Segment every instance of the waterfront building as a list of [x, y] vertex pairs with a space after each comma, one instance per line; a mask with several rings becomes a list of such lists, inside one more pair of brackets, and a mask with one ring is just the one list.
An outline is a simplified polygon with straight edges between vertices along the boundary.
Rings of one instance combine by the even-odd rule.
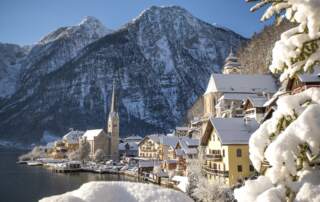
[[142, 158], [149, 159], [159, 159], [160, 143], [160, 136], [162, 136], [163, 135], [152, 134], [154, 135], [149, 135], [143, 138], [143, 140], [139, 143], [138, 148], [138, 156]]
[[75, 130], [71, 129], [67, 134], [63, 136], [62, 141], [63, 141], [65, 146], [68, 151], [68, 152], [77, 150], [79, 147], [79, 141], [81, 137], [82, 137], [85, 132], [83, 131]]
[[102, 150], [106, 159], [111, 159], [115, 161], [119, 160], [119, 120], [120, 122], [119, 117], [116, 106], [117, 104], [117, 98], [115, 90], [115, 84], [113, 84], [112, 97], [110, 110], [106, 126], [104, 129], [101, 129], [87, 130], [82, 137], [84, 140], [89, 142], [90, 146], [90, 157], [94, 157], [94, 156], [98, 149]]

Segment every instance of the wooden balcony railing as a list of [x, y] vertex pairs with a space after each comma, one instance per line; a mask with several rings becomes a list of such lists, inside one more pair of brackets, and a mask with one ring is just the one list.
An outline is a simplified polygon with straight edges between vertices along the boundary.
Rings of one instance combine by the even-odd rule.
[[218, 176], [225, 177], [229, 177], [229, 172], [227, 171], [222, 171], [215, 168], [212, 168], [208, 166], [204, 166], [202, 167], [203, 171], [205, 171], [207, 173], [212, 174]]
[[218, 161], [222, 161], [222, 157], [221, 154], [206, 154], [205, 156], [206, 160]]

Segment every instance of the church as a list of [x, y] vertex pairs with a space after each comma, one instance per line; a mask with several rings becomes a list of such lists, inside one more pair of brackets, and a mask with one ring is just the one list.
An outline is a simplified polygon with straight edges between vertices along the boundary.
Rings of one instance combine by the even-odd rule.
[[119, 141], [119, 116], [117, 110], [117, 96], [115, 90], [115, 83], [113, 83], [112, 97], [110, 110], [106, 126], [104, 129], [99, 129], [87, 130], [82, 137], [82, 141], [87, 141], [90, 145], [90, 152], [89, 157], [93, 159], [98, 151], [102, 151], [105, 159], [111, 159], [115, 161], [119, 160], [119, 153], [118, 149]]

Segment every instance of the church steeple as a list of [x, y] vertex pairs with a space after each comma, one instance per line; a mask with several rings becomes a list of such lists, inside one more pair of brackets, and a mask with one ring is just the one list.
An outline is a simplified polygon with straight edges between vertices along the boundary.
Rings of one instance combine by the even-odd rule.
[[223, 73], [226, 74], [240, 74], [241, 72], [241, 65], [238, 61], [238, 59], [234, 53], [233, 52], [232, 47], [228, 57], [226, 58], [224, 67], [223, 68]]
[[115, 86], [115, 81], [113, 81], [113, 85], [112, 96], [111, 105], [110, 112], [116, 112], [116, 101]]
[[119, 156], [118, 150], [119, 140], [119, 116], [117, 110], [117, 97], [116, 90], [115, 81], [113, 81], [113, 85], [111, 103], [110, 110], [108, 118], [108, 124], [107, 131], [108, 133], [111, 137], [111, 158], [114, 160], [118, 160]]

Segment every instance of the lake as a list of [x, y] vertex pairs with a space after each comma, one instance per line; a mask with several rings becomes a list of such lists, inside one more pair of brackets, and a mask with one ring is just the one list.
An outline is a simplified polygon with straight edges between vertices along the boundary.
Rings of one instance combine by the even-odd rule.
[[25, 165], [16, 164], [17, 158], [24, 152], [9, 150], [0, 150], [0, 202], [34, 202], [46, 196], [60, 194], [79, 188], [83, 183], [91, 181], [137, 181], [133, 178], [119, 175], [87, 173], [70, 173], [66, 174], [62, 173], [55, 173], [44, 168], [40, 167], [32, 167]]

